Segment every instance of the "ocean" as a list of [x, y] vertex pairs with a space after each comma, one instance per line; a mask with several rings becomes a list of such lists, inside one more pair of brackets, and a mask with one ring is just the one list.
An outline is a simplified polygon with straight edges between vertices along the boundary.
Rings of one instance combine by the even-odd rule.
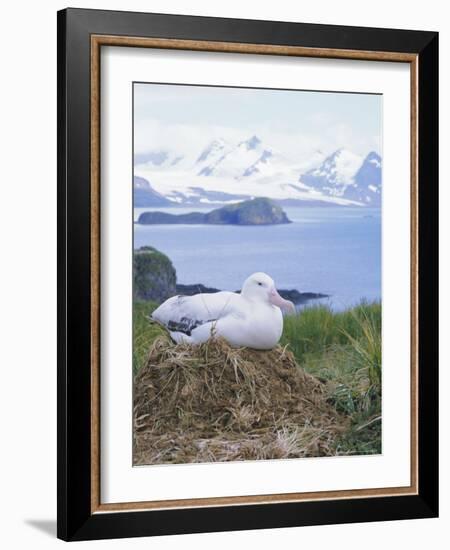
[[[243, 282], [252, 272], [263, 271], [270, 275], [279, 289], [296, 289], [301, 292], [313, 292], [326, 294], [330, 297], [319, 301], [328, 304], [335, 310], [341, 310], [365, 300], [381, 300], [381, 209], [343, 207], [283, 207], [292, 223], [284, 225], [254, 226], [210, 225], [134, 225], [134, 248], [146, 245], [153, 246], [168, 256], [176, 267], [178, 283], [185, 284], [201, 283], [207, 286], [233, 291], [241, 288]], [[212, 207], [204, 209], [188, 208], [183, 209], [145, 208], [135, 208], [135, 221], [141, 212], [153, 210], [166, 211], [174, 214], [195, 211], [210, 211]]]

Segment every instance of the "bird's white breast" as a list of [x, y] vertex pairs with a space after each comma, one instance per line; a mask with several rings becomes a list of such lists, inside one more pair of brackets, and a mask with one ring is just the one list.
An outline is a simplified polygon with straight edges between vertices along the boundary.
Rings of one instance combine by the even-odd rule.
[[255, 349], [270, 349], [277, 344], [282, 334], [283, 328], [283, 317], [280, 309], [269, 304], [261, 303], [249, 302], [240, 310], [245, 312], [245, 316], [240, 323], [236, 323], [228, 329], [224, 326], [224, 332], [223, 336], [234, 346], [242, 346], [251, 347]]

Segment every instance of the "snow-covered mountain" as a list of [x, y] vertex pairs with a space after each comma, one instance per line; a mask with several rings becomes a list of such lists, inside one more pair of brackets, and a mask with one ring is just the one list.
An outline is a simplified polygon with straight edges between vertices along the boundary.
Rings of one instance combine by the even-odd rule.
[[353, 196], [359, 201], [371, 206], [381, 206], [382, 165], [381, 157], [375, 152], [372, 151], [368, 154], [363, 163], [354, 177], [355, 184], [349, 191], [349, 197]]
[[372, 150], [364, 159], [344, 149], [339, 149], [330, 155], [317, 167], [300, 176], [300, 181], [308, 186], [321, 191], [328, 195], [342, 198], [371, 206], [380, 206], [381, 202], [381, 157]]
[[[189, 155], [185, 151], [153, 150], [135, 156], [134, 169], [135, 178], [135, 206], [152, 206], [150, 195], [154, 194], [155, 206], [163, 206], [161, 199], [172, 205], [222, 204], [260, 196], [268, 197], [286, 203], [333, 205], [379, 205], [381, 194], [381, 159], [377, 153], [371, 152], [364, 158], [344, 149], [339, 149], [327, 157], [320, 151], [314, 151], [307, 158], [296, 159], [285, 155], [254, 135], [243, 141], [232, 143], [224, 139], [216, 139], [202, 148], [194, 155]], [[136, 182], [146, 182], [149, 187], [144, 191], [137, 189]], [[141, 204], [143, 193], [147, 204]]]
[[167, 199], [161, 194], [155, 191], [147, 180], [138, 176], [134, 176], [133, 181], [133, 196], [135, 205], [144, 207], [147, 206], [171, 206], [171, 201]]

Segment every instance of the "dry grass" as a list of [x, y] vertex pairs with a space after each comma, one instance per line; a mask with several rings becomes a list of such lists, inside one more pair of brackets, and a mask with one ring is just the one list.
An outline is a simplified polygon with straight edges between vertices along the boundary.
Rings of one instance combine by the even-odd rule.
[[327, 401], [327, 389], [325, 384], [299, 367], [292, 353], [280, 346], [270, 351], [257, 351], [245, 348], [233, 349], [224, 340], [214, 339], [200, 346], [174, 345], [167, 336], [159, 336], [154, 341], [150, 349], [147, 361], [134, 378], [134, 445], [133, 460], [135, 465], [166, 463], [185, 463], [242, 460], [293, 458], [311, 456], [330, 456], [335, 454], [335, 440], [348, 426], [348, 420], [341, 416]]

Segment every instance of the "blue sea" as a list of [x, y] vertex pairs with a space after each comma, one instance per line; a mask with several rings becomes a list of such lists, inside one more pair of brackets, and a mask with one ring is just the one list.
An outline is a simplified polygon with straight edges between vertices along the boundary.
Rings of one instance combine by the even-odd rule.
[[[268, 273], [275, 281], [278, 288], [329, 294], [329, 298], [320, 300], [338, 311], [359, 303], [363, 298], [370, 301], [381, 299], [381, 211], [377, 209], [344, 207], [284, 207], [285, 212], [293, 223], [285, 225], [255, 226], [207, 225], [134, 225], [134, 248], [151, 245], [168, 255], [176, 269], [178, 282], [182, 284], [199, 283], [221, 289], [234, 291], [241, 288], [244, 279], [254, 272], [261, 271]], [[194, 208], [160, 209], [176, 214], [194, 211], [209, 211]], [[153, 210], [149, 208], [135, 208], [135, 219], [144, 211]]]

